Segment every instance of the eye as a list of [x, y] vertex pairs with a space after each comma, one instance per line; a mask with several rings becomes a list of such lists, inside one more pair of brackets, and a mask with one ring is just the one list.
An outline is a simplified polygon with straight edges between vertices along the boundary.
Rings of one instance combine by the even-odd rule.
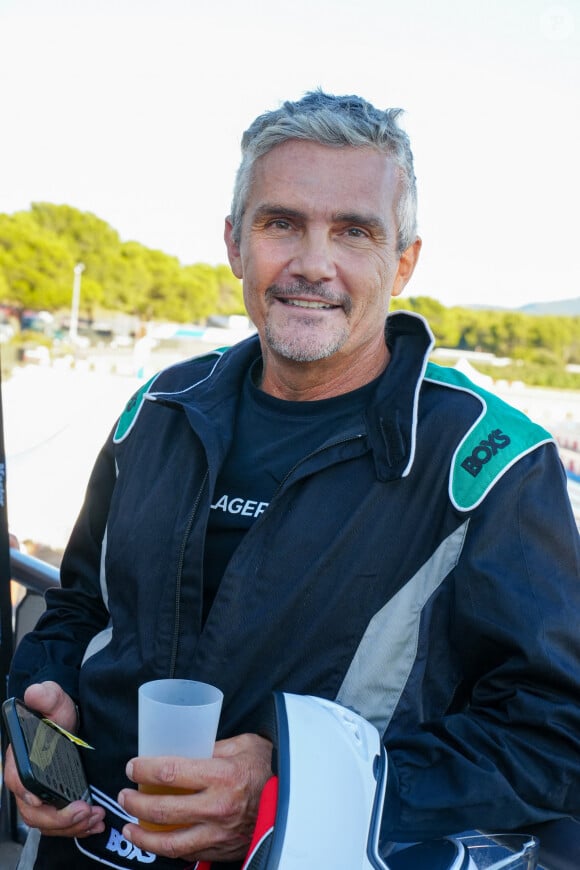
[[368, 233], [359, 227], [354, 227], [348, 227], [345, 232], [349, 237], [356, 238], [368, 238]]
[[291, 228], [291, 222], [283, 218], [277, 218], [268, 222], [267, 226], [270, 228], [280, 230], [287, 230]]

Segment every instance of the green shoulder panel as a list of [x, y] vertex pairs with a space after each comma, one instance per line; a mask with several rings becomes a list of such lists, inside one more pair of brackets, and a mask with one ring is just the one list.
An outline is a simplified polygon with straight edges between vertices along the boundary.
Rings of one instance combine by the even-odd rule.
[[120, 443], [128, 435], [132, 428], [145, 399], [145, 395], [159, 374], [155, 374], [135, 393], [132, 396], [127, 403], [119, 419], [113, 438], [114, 443]]
[[426, 368], [425, 380], [475, 395], [482, 403], [482, 412], [471, 428], [465, 435], [455, 452], [451, 463], [449, 491], [451, 500], [459, 510], [466, 511], [473, 509], [482, 501], [493, 486], [513, 464], [525, 455], [543, 444], [554, 440], [549, 432], [531, 420], [523, 413], [476, 384], [456, 369], [440, 366], [430, 362]]

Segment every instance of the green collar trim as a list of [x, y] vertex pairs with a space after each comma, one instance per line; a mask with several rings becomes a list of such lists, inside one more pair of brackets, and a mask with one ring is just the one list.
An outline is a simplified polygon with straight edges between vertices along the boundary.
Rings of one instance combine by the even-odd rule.
[[474, 383], [456, 369], [440, 366], [430, 362], [426, 368], [425, 380], [466, 392], [478, 398], [482, 406], [481, 414], [459, 444], [452, 459], [450, 472], [449, 489], [450, 499], [458, 510], [469, 512], [480, 504], [495, 484], [517, 461], [543, 444], [554, 441], [552, 434], [531, 420], [523, 413]]

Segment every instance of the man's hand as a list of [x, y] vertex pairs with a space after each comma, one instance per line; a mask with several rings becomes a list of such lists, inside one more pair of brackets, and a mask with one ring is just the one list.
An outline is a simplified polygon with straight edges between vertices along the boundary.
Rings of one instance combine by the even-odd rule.
[[[44, 803], [24, 787], [17, 772], [11, 747], [8, 747], [4, 775], [7, 787], [14, 793], [19, 811], [25, 823], [30, 827], [38, 828], [45, 836], [83, 837], [103, 831], [104, 810], [100, 807], [93, 807], [82, 801], [76, 801], [61, 809]], [[26, 691], [23, 699], [27, 706], [72, 732], [77, 728], [77, 711], [72, 699], [54, 681], [31, 685]]]
[[159, 788], [163, 786], [185, 790], [187, 794], [171, 795], [149, 794], [126, 788], [119, 795], [119, 802], [127, 812], [146, 822], [162, 825], [180, 826], [176, 831], [150, 831], [136, 824], [127, 824], [123, 830], [123, 836], [141, 849], [169, 857], [188, 860], [225, 861], [244, 859], [255, 825], [260, 796], [264, 785], [271, 775], [272, 743], [257, 735], [247, 734], [216, 743], [213, 759], [192, 760], [179, 757], [135, 758], [127, 765], [127, 774], [135, 783]]

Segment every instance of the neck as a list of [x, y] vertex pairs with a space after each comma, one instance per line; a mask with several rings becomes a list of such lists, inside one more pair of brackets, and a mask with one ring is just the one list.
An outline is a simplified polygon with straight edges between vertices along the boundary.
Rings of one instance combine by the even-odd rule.
[[274, 359], [271, 353], [264, 353], [262, 377], [259, 385], [262, 390], [272, 396], [290, 401], [317, 401], [350, 392], [363, 386], [378, 377], [386, 368], [390, 359], [390, 352], [385, 344], [381, 353], [370, 359], [366, 356], [355, 362], [348, 360], [340, 367], [335, 357], [307, 363], [278, 358]]

